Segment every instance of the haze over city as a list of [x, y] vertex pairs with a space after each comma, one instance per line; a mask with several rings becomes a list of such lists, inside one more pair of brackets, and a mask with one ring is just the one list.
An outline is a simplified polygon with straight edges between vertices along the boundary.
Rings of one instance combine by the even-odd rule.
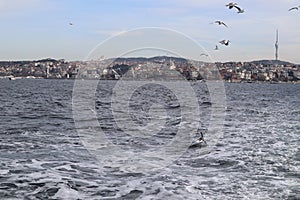
[[[246, 11], [238, 14], [235, 9], [228, 9], [225, 5], [231, 1], [219, 0], [210, 1], [206, 0], [121, 0], [116, 1], [102, 0], [88, 0], [84, 1], [74, 0], [12, 0], [8, 1], [0, 0], [1, 43], [0, 48], [0, 60], [31, 60], [51, 57], [56, 59], [77, 60], [84, 60], [89, 53], [100, 43], [122, 32], [144, 27], [155, 27], [177, 31], [189, 37], [200, 45], [213, 61], [248, 61], [262, 59], [275, 59], [275, 49], [276, 29], [279, 29], [279, 59], [295, 63], [300, 63], [300, 58], [298, 54], [300, 47], [300, 26], [298, 22], [300, 11], [296, 10], [288, 11], [292, 7], [300, 5], [298, 0], [284, 0], [266, 1], [252, 0], [234, 1]], [[211, 23], [217, 20], [223, 20], [229, 28]], [[224, 46], [218, 42], [226, 38], [231, 41], [230, 45]], [[214, 51], [215, 45], [219, 45], [220, 49]], [[103, 52], [104, 57], [111, 57]], [[199, 55], [204, 52], [195, 53]]]

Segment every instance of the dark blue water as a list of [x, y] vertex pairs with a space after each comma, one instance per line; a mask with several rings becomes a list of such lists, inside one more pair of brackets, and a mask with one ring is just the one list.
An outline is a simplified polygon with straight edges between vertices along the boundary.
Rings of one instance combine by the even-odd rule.
[[[83, 108], [78, 118], [74, 120], [74, 80], [37, 80], [23, 79], [12, 81], [0, 78], [0, 199], [300, 199], [300, 149], [299, 145], [300, 125], [300, 84], [225, 84], [226, 100], [223, 131], [215, 144], [211, 141], [209, 129], [214, 128], [215, 122], [210, 119], [215, 110], [221, 110], [214, 103], [209, 90], [205, 83], [191, 83], [191, 87], [195, 90], [200, 112], [199, 117], [187, 108], [189, 104], [180, 101], [181, 94], [175, 94], [172, 90], [154, 83], [144, 85], [133, 91], [129, 101], [114, 89], [117, 81], [102, 81], [98, 83], [93, 99], [85, 99], [92, 102], [91, 107]], [[197, 148], [186, 148], [179, 157], [170, 158], [171, 162], [165, 163], [164, 155], [155, 155], [156, 150], [170, 144], [179, 133], [182, 127], [188, 130], [195, 130], [194, 139], [201, 130], [204, 134], [208, 145]], [[93, 132], [97, 127], [114, 146], [108, 146], [100, 157], [90, 144], [98, 144], [95, 138], [83, 138], [81, 134]], [[170, 82], [190, 103], [195, 99], [184, 90], [180, 90], [182, 82]], [[128, 108], [129, 115], [123, 115], [122, 106]], [[123, 155], [116, 156], [114, 147], [118, 147], [117, 151], [121, 151]], [[123, 154], [127, 158], [133, 155], [132, 160], [124, 159]], [[178, 149], [182, 141], [176, 140]], [[192, 123], [185, 123], [185, 118], [189, 119]], [[143, 152], [148, 152], [147, 156], [143, 157]], [[145, 157], [144, 165], [139, 165]], [[169, 151], [177, 153], [176, 148]], [[142, 168], [132, 169], [137, 165]], [[161, 168], [156, 167], [162, 162]], [[88, 86], [90, 81], [83, 84]], [[96, 120], [97, 126], [92, 125]], [[99, 146], [97, 150], [105, 147]]]

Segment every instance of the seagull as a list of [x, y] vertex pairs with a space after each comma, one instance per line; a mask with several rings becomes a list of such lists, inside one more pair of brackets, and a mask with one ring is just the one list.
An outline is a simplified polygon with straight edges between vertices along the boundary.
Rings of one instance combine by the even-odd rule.
[[300, 6], [298, 7], [293, 7], [288, 10], [288, 11], [297, 10], [298, 10]]
[[205, 140], [204, 139], [203, 133], [201, 131], [200, 134], [200, 138], [198, 138], [198, 141], [203, 143], [206, 144], [207, 144]]
[[245, 11], [241, 8], [237, 6], [233, 6], [239, 11], [236, 13], [244, 13]]
[[225, 45], [228, 46], [230, 42], [229, 40], [223, 40], [218, 43], [220, 43]]
[[190, 148], [199, 147], [206, 146], [207, 144], [207, 142], [205, 140], [202, 132], [200, 132], [200, 137], [194, 142], [193, 143], [190, 147]]
[[206, 56], [207, 58], [208, 54], [202, 53], [201, 53], [200, 56]]
[[229, 9], [231, 9], [236, 6], [237, 6], [237, 3], [232, 3], [232, 2], [226, 5]]
[[214, 50], [218, 50], [218, 48], [219, 50], [218, 45], [216, 45]]
[[224, 25], [225, 27], [229, 27], [223, 22], [218, 20], [213, 23], [215, 23], [219, 25]]

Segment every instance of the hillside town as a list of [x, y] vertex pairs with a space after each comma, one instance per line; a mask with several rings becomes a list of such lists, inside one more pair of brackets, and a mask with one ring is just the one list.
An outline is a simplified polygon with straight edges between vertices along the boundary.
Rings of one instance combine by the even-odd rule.
[[247, 62], [224, 62], [208, 63], [200, 61], [188, 60], [181, 58], [161, 56], [160, 57], [144, 58], [127, 58], [105, 59], [93, 61], [70, 61], [50, 59], [50, 58], [34, 61], [0, 61], [0, 78], [7, 78], [11, 80], [22, 78], [68, 79], [93, 79], [116, 80], [123, 78], [142, 80], [148, 79], [165, 80], [175, 80], [183, 78], [189, 80], [223, 80], [229, 82], [267, 82], [272, 83], [287, 82], [300, 83], [300, 65], [294, 64], [288, 62], [272, 60], [266, 60]]

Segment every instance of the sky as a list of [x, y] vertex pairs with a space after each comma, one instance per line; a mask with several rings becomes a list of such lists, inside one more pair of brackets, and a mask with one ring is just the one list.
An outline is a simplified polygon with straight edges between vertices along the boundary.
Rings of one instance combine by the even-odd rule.
[[[236, 9], [228, 9], [225, 5], [231, 1], [219, 0], [8, 0], [0, 0], [0, 60], [35, 60], [44, 58], [65, 59], [69, 61], [88, 59], [92, 52], [104, 43], [105, 49], [100, 47], [99, 56], [109, 57], [116, 56], [108, 52], [118, 52], [115, 48], [126, 47], [128, 51], [138, 47], [139, 43], [131, 45], [142, 38], [141, 36], [135, 38], [133, 33], [128, 40], [113, 40], [123, 34], [142, 32], [145, 27], [146, 33], [143, 38], [149, 42], [160, 37], [160, 28], [164, 33], [166, 29], [176, 35], [184, 36], [201, 47], [197, 49], [188, 47], [189, 44], [176, 40], [181, 37], [174, 37], [170, 40], [160, 39], [160, 43], [170, 43], [164, 47], [168, 48], [175, 44], [185, 45], [185, 51], [192, 51], [193, 59], [203, 60], [207, 59], [218, 62], [237, 61], [246, 61], [275, 58], [275, 50], [276, 28], [279, 32], [279, 59], [300, 64], [300, 22], [300, 10], [287, 11], [292, 7], [300, 5], [300, 0], [240, 0], [234, 1], [246, 11], [238, 15]], [[217, 20], [225, 21], [229, 28], [212, 23]], [[232, 42], [226, 47], [218, 42], [225, 38]], [[109, 45], [112, 40], [121, 42], [118, 47], [114, 45]], [[156, 33], [147, 31], [149, 27], [156, 28]], [[199, 55], [204, 52], [210, 55], [206, 58]], [[213, 50], [217, 44], [220, 50]], [[160, 56], [165, 53], [157, 52]]]

